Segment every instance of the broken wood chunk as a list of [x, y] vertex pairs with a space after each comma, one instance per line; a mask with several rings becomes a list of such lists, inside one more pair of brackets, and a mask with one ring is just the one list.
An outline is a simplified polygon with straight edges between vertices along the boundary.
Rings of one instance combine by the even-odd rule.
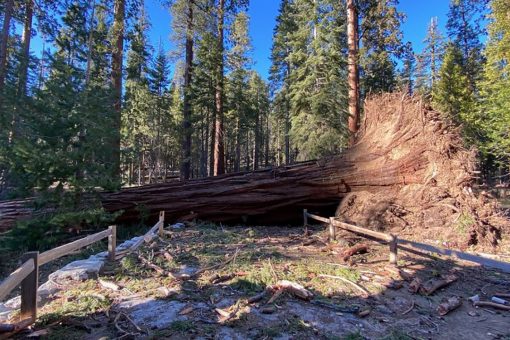
[[261, 308], [260, 312], [264, 314], [272, 314], [276, 312], [276, 307], [272, 306], [268, 306]]
[[346, 250], [342, 253], [342, 258], [344, 262], [346, 262], [354, 255], [358, 254], [362, 254], [367, 253], [369, 248], [368, 245], [364, 244], [360, 244], [353, 246]]
[[443, 299], [442, 301], [437, 308], [437, 311], [440, 316], [443, 316], [456, 309], [462, 305], [462, 299], [456, 296], [453, 296], [446, 299]]
[[253, 296], [248, 299], [248, 303], [254, 303], [259, 301], [263, 299], [270, 291], [270, 289], [266, 288], [265, 290], [260, 293]]
[[408, 289], [410, 293], [416, 294], [419, 290], [422, 284], [422, 280], [419, 278], [414, 278], [412, 282], [410, 284]]
[[231, 274], [223, 275], [216, 274], [211, 277], [209, 281], [213, 284], [216, 284], [231, 280], [232, 279], [236, 277], [236, 274], [234, 273]]
[[424, 295], [430, 295], [436, 291], [437, 290], [448, 285], [453, 282], [454, 282], [458, 279], [457, 276], [453, 275], [447, 275], [438, 279], [436, 278], [431, 279], [424, 283], [423, 283], [419, 289], [419, 292]]
[[297, 283], [285, 280], [281, 280], [276, 284], [272, 286], [271, 287], [272, 290], [279, 291], [286, 291], [304, 300], [309, 300], [313, 297], [313, 293], [307, 290], [301, 285]]
[[170, 262], [172, 262], [174, 260], [173, 256], [168, 253], [169, 252], [164, 252], [163, 254], [166, 260]]

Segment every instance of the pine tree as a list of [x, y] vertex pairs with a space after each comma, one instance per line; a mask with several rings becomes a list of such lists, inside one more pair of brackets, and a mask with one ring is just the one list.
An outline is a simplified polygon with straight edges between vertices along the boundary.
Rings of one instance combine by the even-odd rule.
[[425, 46], [422, 52], [417, 57], [419, 64], [419, 73], [416, 79], [418, 91], [423, 94], [430, 94], [437, 80], [440, 66], [440, 61], [442, 60], [444, 52], [444, 39], [438, 27], [438, 21], [437, 17], [432, 17], [427, 31], [427, 35], [424, 40]]
[[[229, 109], [227, 127], [229, 127], [231, 138], [226, 138], [234, 142], [235, 147], [234, 158], [234, 171], [240, 171], [242, 146], [244, 145], [246, 151], [249, 146], [249, 141], [246, 137], [248, 132], [252, 125], [253, 118], [249, 109], [250, 105], [247, 88], [248, 88], [248, 69], [252, 63], [249, 54], [252, 48], [248, 31], [248, 15], [244, 12], [240, 12], [235, 18], [230, 30], [231, 34], [229, 38], [232, 44], [232, 48], [227, 55], [227, 64], [230, 71], [227, 84], [227, 105]], [[245, 152], [245, 159], [249, 159], [249, 153]], [[246, 162], [246, 168], [249, 168], [249, 162]]]
[[[289, 55], [291, 51], [290, 38], [291, 33], [298, 29], [294, 13], [295, 9], [292, 3], [288, 0], [282, 0], [276, 20], [276, 24], [273, 35], [273, 42], [271, 54], [271, 58], [272, 64], [270, 70], [271, 91], [274, 97], [273, 101], [275, 108], [274, 112], [277, 126], [283, 126], [283, 129], [274, 129], [278, 135], [283, 135], [284, 144], [283, 147], [277, 146], [279, 152], [282, 148], [285, 165], [291, 163], [290, 154], [290, 99], [289, 95], [291, 64], [289, 59]], [[279, 154], [276, 158], [280, 158]]]
[[489, 38], [486, 49], [485, 54], [487, 61], [484, 68], [484, 79], [481, 83], [482, 91], [482, 95], [477, 122], [488, 138], [479, 144], [486, 158], [490, 155], [503, 167], [507, 168], [510, 151], [510, 140], [508, 132], [508, 128], [510, 125], [510, 115], [508, 111], [508, 106], [510, 102], [510, 52], [508, 47], [510, 46], [510, 2], [503, 0], [492, 0], [491, 7], [490, 21], [488, 26]]
[[396, 59], [400, 57], [403, 51], [402, 34], [400, 26], [405, 16], [397, 10], [398, 0], [391, 0], [377, 1], [371, 0], [358, 3], [361, 18], [360, 31], [361, 46], [360, 53], [361, 85], [361, 89], [363, 96], [370, 93], [389, 92], [395, 89], [396, 83]]
[[474, 138], [475, 131], [471, 120], [469, 119], [475, 107], [475, 100], [469, 86], [469, 80], [462, 67], [462, 52], [456, 44], [450, 43], [447, 47], [439, 74], [439, 79], [432, 90], [432, 100], [435, 106], [442, 112], [448, 115], [455, 123], [464, 125], [464, 131], [468, 138]]
[[447, 25], [448, 35], [453, 42], [458, 46], [462, 56], [460, 63], [463, 72], [468, 79], [468, 84], [472, 92], [476, 92], [477, 88], [476, 84], [480, 79], [481, 73], [483, 66], [483, 61], [481, 37], [483, 36], [484, 32], [482, 25], [483, 16], [485, 12], [486, 0], [456, 0], [450, 2]]
[[295, 20], [299, 28], [290, 35], [290, 40], [291, 51], [288, 58], [292, 66], [289, 78], [289, 94], [291, 101], [291, 127], [290, 134], [298, 160], [311, 159], [335, 153], [345, 144], [346, 138], [347, 108], [346, 63], [343, 51], [346, 47], [345, 26], [341, 25], [345, 22], [346, 9], [336, 1], [322, 0], [312, 2], [301, 0], [295, 2]]

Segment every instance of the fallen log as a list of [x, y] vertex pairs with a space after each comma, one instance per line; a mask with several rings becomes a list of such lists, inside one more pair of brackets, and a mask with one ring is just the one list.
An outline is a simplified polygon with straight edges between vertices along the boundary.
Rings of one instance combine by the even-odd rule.
[[[198, 219], [221, 222], [270, 223], [287, 223], [300, 221], [303, 207], [330, 217], [338, 206], [338, 213], [346, 222], [380, 230], [399, 224], [412, 226], [434, 234], [446, 233], [449, 240], [459, 239], [459, 245], [497, 245], [502, 233], [508, 229], [508, 222], [498, 214], [498, 204], [486, 197], [476, 196], [471, 189], [475, 175], [476, 158], [474, 150], [465, 150], [458, 130], [443, 119], [443, 115], [423, 105], [420, 98], [397, 93], [376, 96], [365, 103], [365, 115], [355, 145], [335, 157], [293, 165], [181, 182], [164, 183], [100, 193], [102, 207], [108, 211], [124, 211], [118, 222], [130, 222], [147, 215], [156, 220], [159, 212], [164, 210], [169, 221]], [[32, 215], [28, 200], [0, 201], [0, 232], [11, 227], [15, 221]], [[455, 228], [455, 210], [471, 217], [474, 221], [466, 235], [460, 237]]]

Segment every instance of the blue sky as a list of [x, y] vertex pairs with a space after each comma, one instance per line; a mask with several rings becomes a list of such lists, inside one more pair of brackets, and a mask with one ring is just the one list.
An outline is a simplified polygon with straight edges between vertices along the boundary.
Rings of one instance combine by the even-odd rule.
[[[254, 68], [265, 78], [267, 78], [270, 65], [269, 59], [272, 41], [272, 35], [280, 2], [279, 0], [250, 0], [250, 6], [248, 12], [251, 18], [250, 25], [250, 33], [254, 48], [252, 56], [255, 62]], [[448, 11], [449, 0], [400, 0], [399, 10], [406, 14], [407, 18], [402, 27], [404, 38], [404, 42], [411, 41], [415, 51], [421, 51], [423, 44], [422, 42], [426, 34], [427, 27], [432, 17], [437, 16], [441, 31], [445, 33], [446, 16]], [[161, 37], [164, 40], [166, 49], [170, 49], [172, 46], [169, 40], [170, 30], [170, 23], [171, 18], [167, 11], [155, 1], [151, 0], [146, 2], [148, 11], [152, 24], [150, 35], [151, 40], [156, 47]]]
[[[251, 18], [250, 25], [250, 34], [252, 38], [254, 67], [263, 77], [267, 78], [270, 65], [269, 59], [272, 41], [272, 35], [279, 6], [280, 0], [251, 0], [248, 12]], [[421, 51], [427, 27], [431, 17], [437, 16], [441, 31], [445, 34], [446, 15], [448, 11], [449, 0], [400, 0], [399, 10], [406, 14], [407, 18], [402, 27], [404, 38], [404, 42], [411, 41], [415, 52]], [[149, 35], [152, 45], [156, 48], [161, 40], [165, 49], [169, 50], [173, 47], [170, 38], [170, 27], [171, 17], [167, 9], [163, 8], [158, 0], [146, 0], [147, 11], [152, 25]], [[39, 56], [42, 44], [40, 39], [36, 38], [33, 41], [32, 49]]]

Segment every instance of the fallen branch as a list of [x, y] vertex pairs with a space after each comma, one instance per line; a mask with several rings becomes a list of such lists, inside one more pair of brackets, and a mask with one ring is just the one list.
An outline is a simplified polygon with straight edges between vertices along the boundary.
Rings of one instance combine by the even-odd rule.
[[493, 294], [494, 296], [502, 298], [510, 298], [510, 293], [497, 293]]
[[189, 276], [190, 280], [191, 278], [195, 278], [199, 276], [205, 272], [212, 270], [216, 270], [225, 266], [231, 262], [235, 260], [239, 251], [239, 248], [237, 248], [234, 254], [230, 258], [225, 261], [221, 263], [204, 268], [197, 271]]
[[322, 274], [317, 275], [320, 277], [333, 279], [337, 279], [349, 284], [353, 286], [361, 292], [362, 292], [364, 297], [369, 297], [370, 295], [369, 291], [367, 290], [363, 287], [352, 281], [347, 279], [340, 276], [337, 276]]
[[165, 270], [164, 270], [160, 267], [155, 264], [154, 264], [139, 254], [138, 257], [142, 263], [143, 264], [147, 267], [148, 267], [154, 270], [159, 274], [163, 276], [168, 274], [166, 272]]
[[492, 307], [498, 309], [509, 311], [510, 311], [510, 306], [503, 305], [496, 303], [484, 301], [478, 301], [473, 303], [473, 306], [478, 307]]
[[455, 296], [445, 299], [443, 299], [442, 303], [437, 307], [437, 311], [440, 316], [443, 316], [456, 309], [462, 305], [462, 301], [459, 297]]
[[405, 315], [411, 312], [414, 309], [415, 303], [413, 299], [411, 305], [408, 309], [401, 313], [401, 315]]

